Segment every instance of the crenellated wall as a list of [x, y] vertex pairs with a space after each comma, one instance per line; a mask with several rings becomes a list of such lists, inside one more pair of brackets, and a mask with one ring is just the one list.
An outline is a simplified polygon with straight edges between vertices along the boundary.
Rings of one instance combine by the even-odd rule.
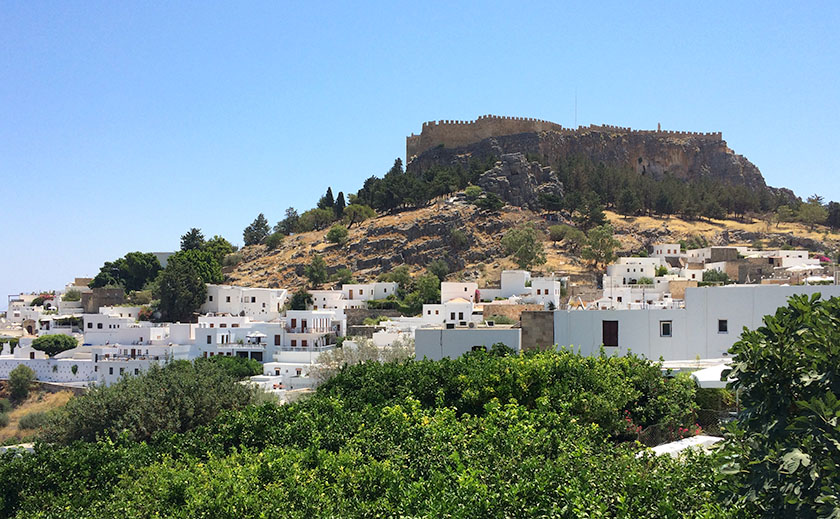
[[419, 135], [413, 133], [406, 138], [406, 158], [409, 163], [411, 158], [427, 150], [440, 146], [451, 148], [465, 146], [492, 137], [517, 134], [550, 131], [567, 134], [581, 134], [591, 132], [603, 132], [625, 134], [652, 135], [667, 137], [688, 138], [697, 138], [721, 142], [723, 135], [719, 132], [709, 133], [660, 130], [634, 130], [628, 127], [621, 127], [609, 125], [599, 125], [581, 126], [577, 129], [565, 128], [558, 124], [543, 120], [531, 118], [484, 115], [473, 121], [465, 121], [445, 120], [425, 122]]

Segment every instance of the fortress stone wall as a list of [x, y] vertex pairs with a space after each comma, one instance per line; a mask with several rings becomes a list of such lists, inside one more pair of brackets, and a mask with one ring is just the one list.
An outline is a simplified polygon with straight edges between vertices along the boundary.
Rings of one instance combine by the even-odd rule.
[[697, 138], [714, 141], [722, 141], [722, 134], [718, 132], [709, 133], [660, 130], [634, 130], [630, 128], [608, 125], [599, 125], [581, 126], [576, 129], [562, 127], [561, 125], [540, 119], [484, 115], [473, 121], [463, 121], [445, 120], [425, 122], [419, 135], [413, 133], [406, 138], [406, 156], [407, 162], [424, 151], [440, 146], [451, 148], [465, 146], [492, 137], [525, 133], [536, 133], [546, 131], [551, 131], [571, 135], [593, 132], [600, 132], [613, 134], [646, 135], [680, 138]]

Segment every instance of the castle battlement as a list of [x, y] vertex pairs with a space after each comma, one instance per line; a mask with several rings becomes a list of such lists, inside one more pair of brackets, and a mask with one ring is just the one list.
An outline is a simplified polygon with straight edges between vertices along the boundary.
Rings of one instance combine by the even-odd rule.
[[444, 120], [423, 122], [421, 134], [412, 134], [406, 138], [406, 157], [409, 162], [412, 157], [432, 148], [441, 146], [450, 147], [465, 146], [487, 138], [524, 133], [534, 133], [549, 131], [569, 135], [580, 135], [591, 132], [598, 132], [627, 135], [649, 135], [663, 137], [686, 138], [694, 138], [712, 141], [722, 141], [722, 132], [689, 132], [666, 130], [634, 130], [630, 128], [610, 125], [598, 125], [580, 126], [576, 129], [570, 128], [548, 121], [534, 118], [488, 115], [483, 115], [472, 121], [452, 120]]

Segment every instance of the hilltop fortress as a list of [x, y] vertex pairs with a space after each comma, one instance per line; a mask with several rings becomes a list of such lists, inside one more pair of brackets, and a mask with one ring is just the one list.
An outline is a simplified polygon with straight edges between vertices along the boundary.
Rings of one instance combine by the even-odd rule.
[[757, 167], [744, 157], [733, 152], [722, 138], [721, 132], [696, 132], [663, 130], [658, 126], [656, 130], [636, 130], [626, 127], [607, 125], [580, 126], [574, 129], [541, 119], [484, 115], [473, 121], [440, 120], [423, 123], [420, 135], [412, 134], [406, 138], [406, 171], [418, 174], [433, 167], [452, 166], [468, 167], [472, 160], [499, 159], [503, 154], [520, 153], [525, 156], [538, 157], [543, 166], [552, 165], [574, 156], [586, 157], [595, 164], [601, 163], [631, 168], [639, 174], [660, 178], [667, 174], [683, 180], [705, 179], [758, 189], [767, 187]]
[[425, 122], [419, 135], [413, 133], [406, 138], [406, 159], [409, 163], [412, 158], [430, 149], [438, 147], [453, 148], [465, 146], [490, 138], [527, 133], [554, 132], [565, 135], [581, 135], [592, 132], [598, 132], [625, 135], [631, 134], [678, 138], [694, 138], [717, 142], [723, 141], [721, 132], [706, 133], [660, 130], [634, 130], [628, 127], [605, 125], [580, 126], [576, 129], [566, 128], [559, 124], [544, 120], [531, 118], [484, 115], [472, 121], [441, 120]]

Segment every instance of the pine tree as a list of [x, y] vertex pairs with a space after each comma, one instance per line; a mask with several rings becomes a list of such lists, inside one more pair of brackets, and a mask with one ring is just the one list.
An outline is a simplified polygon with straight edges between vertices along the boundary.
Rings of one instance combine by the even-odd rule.
[[336, 219], [342, 219], [346, 205], [344, 196], [343, 192], [339, 192], [333, 207], [335, 214]]
[[256, 219], [243, 231], [243, 238], [245, 246], [260, 244], [268, 235], [270, 231], [270, 226], [263, 213], [260, 213]]

